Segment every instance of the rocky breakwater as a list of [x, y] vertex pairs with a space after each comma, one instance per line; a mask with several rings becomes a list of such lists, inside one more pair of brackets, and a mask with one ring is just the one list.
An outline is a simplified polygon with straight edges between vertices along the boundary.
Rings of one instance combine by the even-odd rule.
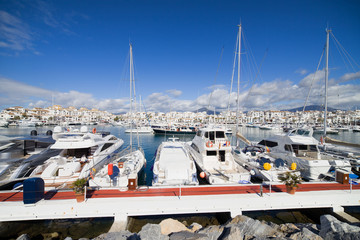
[[[338, 219], [331, 215], [322, 215], [320, 218], [320, 224], [301, 223], [297, 224], [288, 223], [284, 224], [277, 224], [270, 222], [255, 220], [247, 216], [239, 215], [222, 225], [212, 225], [204, 228], [200, 224], [196, 223], [186, 226], [182, 223], [171, 218], [163, 220], [160, 224], [145, 224], [138, 233], [132, 233], [129, 231], [113, 232], [105, 233], [93, 239], [100, 240], [161, 240], [193, 240], [197, 239], [206, 240], [234, 240], [243, 239], [247, 240], [254, 239], [288, 239], [301, 240], [335, 239], [339, 239], [360, 240], [360, 226], [353, 225], [339, 221]], [[26, 239], [25, 235], [17, 239]], [[72, 239], [68, 236], [67, 240]]]

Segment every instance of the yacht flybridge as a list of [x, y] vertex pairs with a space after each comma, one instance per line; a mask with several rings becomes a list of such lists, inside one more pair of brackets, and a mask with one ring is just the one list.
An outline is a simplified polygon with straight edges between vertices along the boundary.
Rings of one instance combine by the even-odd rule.
[[199, 129], [194, 138], [189, 144], [190, 146], [190, 152], [194, 159], [200, 173], [200, 177], [206, 179], [211, 184], [249, 183], [250, 181], [250, 172], [239, 164], [235, 162], [230, 143], [226, 135], [226, 130], [223, 128], [209, 126], [209, 127]]
[[50, 158], [44, 162], [44, 164], [37, 166], [30, 175], [30, 177], [41, 177], [44, 181], [46, 187], [51, 187], [68, 186], [78, 178], [86, 178], [93, 174], [102, 167], [106, 160], [111, 159], [123, 144], [123, 140], [109, 134], [97, 133], [95, 128], [92, 132], [89, 132], [87, 127], [83, 126], [79, 129], [65, 129], [58, 126], [54, 128], [54, 134], [53, 136], [56, 141], [51, 147], [51, 149], [57, 149], [61, 150], [60, 154]]

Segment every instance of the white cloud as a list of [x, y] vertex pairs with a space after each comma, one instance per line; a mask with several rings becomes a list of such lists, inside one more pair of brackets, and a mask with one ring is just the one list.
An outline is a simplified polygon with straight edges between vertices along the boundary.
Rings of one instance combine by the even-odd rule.
[[345, 74], [340, 78], [340, 82], [345, 82], [355, 80], [360, 79], [360, 70], [359, 72], [353, 73], [349, 73]]
[[295, 71], [297, 73], [301, 75], [304, 75], [308, 73], [308, 70], [304, 69], [299, 69]]
[[0, 11], [0, 47], [13, 50], [20, 51], [27, 49], [32, 49], [32, 43], [33, 35], [29, 29], [26, 23], [19, 18], [5, 11]]
[[182, 95], [182, 91], [174, 89], [170, 89], [172, 90], [167, 90], [166, 92], [175, 97], [178, 97]]
[[[61, 105], [65, 107], [72, 106], [78, 108], [83, 107], [90, 108], [95, 108], [112, 112], [125, 112], [129, 111], [129, 102], [128, 98], [116, 99], [99, 99], [91, 93], [84, 93], [72, 90], [65, 92], [58, 92], [33, 86], [4, 78], [0, 78], [0, 105], [2, 108], [19, 105], [26, 107], [46, 107], [52, 105], [52, 103]], [[285, 109], [303, 106], [309, 91], [309, 81], [313, 76], [313, 72], [305, 77], [297, 84], [289, 80], [283, 80], [277, 79], [273, 81], [254, 85], [251, 90], [242, 90], [239, 97], [240, 105], [240, 110], [245, 111], [255, 109], [259, 110], [276, 109]], [[230, 102], [230, 110], [236, 110], [237, 100], [237, 95], [235, 91], [230, 94], [221, 85], [220, 88], [216, 88], [210, 93], [201, 95], [195, 99], [182, 100], [177, 98], [182, 92], [179, 90], [169, 90], [162, 93], [161, 92], [153, 93], [143, 99], [143, 103], [147, 111], [159, 111], [163, 112], [174, 111], [194, 111], [200, 108], [209, 106], [209, 100], [211, 94], [210, 109], [226, 110]], [[360, 85], [356, 84], [346, 84], [341, 85], [336, 83], [336, 79], [329, 81], [328, 98], [329, 107], [337, 107], [346, 109], [360, 105]], [[317, 104], [323, 104], [324, 98], [324, 84], [319, 82], [311, 89], [308, 105]], [[319, 74], [318, 81], [324, 77]]]

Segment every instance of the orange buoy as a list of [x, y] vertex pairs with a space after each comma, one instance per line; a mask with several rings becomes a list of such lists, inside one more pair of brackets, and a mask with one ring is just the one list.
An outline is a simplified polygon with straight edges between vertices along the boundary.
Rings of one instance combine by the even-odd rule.
[[207, 147], [209, 148], [213, 147], [213, 143], [210, 141], [209, 140], [206, 144]]
[[297, 164], [293, 162], [294, 163], [291, 163], [290, 169], [292, 170], [296, 170], [297, 166]]
[[113, 164], [111, 163], [109, 164], [108, 165], [108, 173], [109, 177], [111, 175], [113, 175]]
[[93, 128], [92, 131], [95, 135], [96, 132], [96, 128]]
[[201, 172], [200, 175], [201, 178], [205, 178], [206, 177], [206, 173], [205, 172]]

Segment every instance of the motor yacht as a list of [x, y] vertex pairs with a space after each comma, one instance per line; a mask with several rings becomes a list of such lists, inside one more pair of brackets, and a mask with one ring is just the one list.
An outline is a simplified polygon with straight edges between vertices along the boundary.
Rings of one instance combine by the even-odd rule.
[[225, 133], [227, 131], [223, 128], [209, 126], [198, 130], [192, 142], [188, 142], [190, 148], [190, 152], [194, 159], [201, 177], [206, 179], [209, 184], [222, 184], [245, 183], [250, 183], [250, 172], [239, 164], [235, 162], [230, 142]]
[[269, 155], [275, 158], [275, 159], [280, 158], [286, 161], [288, 165], [295, 163], [297, 164], [297, 169], [301, 171], [301, 176], [308, 180], [315, 180], [320, 179], [325, 175], [326, 175], [333, 169], [344, 169], [350, 171], [351, 169], [351, 165], [349, 161], [345, 159], [334, 158], [329, 155], [321, 154], [318, 147], [319, 142], [312, 136], [313, 131], [311, 129], [308, 134], [304, 133], [303, 135], [298, 134], [297, 128], [285, 134], [277, 134], [262, 140], [257, 144], [269, 148]]
[[198, 185], [199, 183], [197, 177], [196, 166], [192, 157], [189, 153], [189, 147], [185, 142], [175, 141], [179, 138], [170, 138], [169, 141], [162, 142], [158, 148], [156, 154], [156, 156], [153, 168], [153, 179], [152, 184], [153, 186], [166, 185]]
[[105, 161], [110, 159], [115, 156], [119, 149], [124, 144], [123, 140], [107, 133], [96, 132], [96, 128], [89, 132], [87, 127], [83, 125], [80, 129], [70, 128], [63, 128], [59, 126], [54, 128], [53, 138], [57, 141], [49, 148], [62, 150], [59, 155], [50, 158], [40, 165], [36, 167], [29, 177], [39, 177], [43, 178], [46, 187], [51, 187], [68, 186], [78, 178], [88, 178], [92, 172], [96, 172], [103, 167]]
[[296, 165], [293, 165], [293, 169], [283, 160], [280, 158], [276, 159], [272, 157], [267, 153], [265, 148], [261, 146], [246, 146], [245, 148], [241, 149], [238, 148], [234, 149], [234, 156], [236, 161], [243, 165], [249, 170], [253, 177], [263, 181], [280, 182], [279, 175], [283, 174], [290, 171], [295, 172], [293, 173], [300, 176], [300, 172], [296, 170]]

